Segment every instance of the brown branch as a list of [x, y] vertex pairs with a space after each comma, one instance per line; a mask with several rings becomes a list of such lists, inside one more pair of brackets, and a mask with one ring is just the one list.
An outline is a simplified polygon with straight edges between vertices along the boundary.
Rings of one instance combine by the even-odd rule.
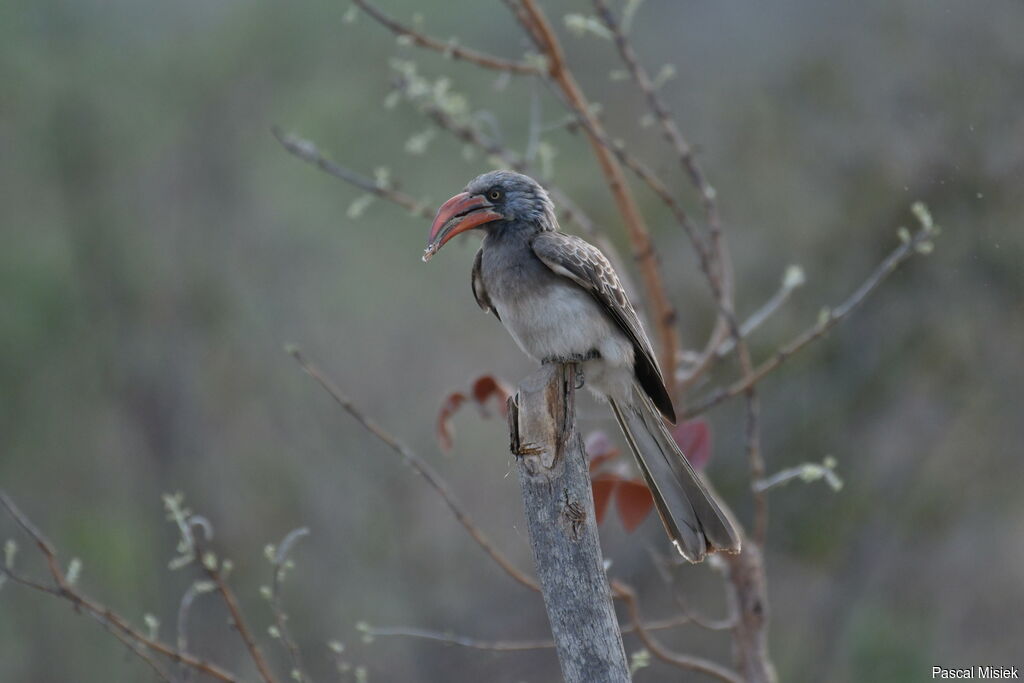
[[442, 53], [452, 58], [469, 62], [485, 68], [516, 74], [538, 74], [540, 69], [533, 65], [493, 56], [430, 37], [389, 17], [367, 0], [354, 0], [352, 1], [376, 21], [398, 36], [407, 36], [415, 45]]
[[313, 143], [290, 133], [285, 133], [275, 125], [271, 130], [273, 135], [288, 152], [325, 172], [377, 197], [401, 206], [415, 216], [428, 219], [433, 218], [433, 211], [422, 202], [402, 192], [380, 184], [374, 180], [361, 175], [328, 159]]
[[726, 574], [727, 584], [730, 588], [731, 606], [736, 616], [736, 622], [732, 631], [737, 666], [745, 683], [776, 683], [777, 677], [768, 651], [767, 627], [769, 616], [765, 571], [760, 547], [753, 543], [745, 543], [742, 553], [722, 555], [722, 559], [727, 570]]
[[640, 63], [628, 39], [604, 0], [592, 0], [601, 20], [610, 31], [624, 63], [643, 94], [665, 137], [675, 149], [678, 157], [693, 186], [697, 189], [709, 223], [713, 248], [717, 254], [720, 250], [716, 244], [720, 239], [721, 229], [715, 190], [710, 184], [693, 154], [692, 146], [683, 137], [670, 113], [658, 94], [653, 82], [646, 70]]
[[[419, 108], [440, 128], [448, 132], [459, 140], [477, 148], [487, 155], [497, 157], [512, 170], [533, 175], [531, 163], [505, 146], [486, 136], [476, 126], [458, 120], [443, 108], [431, 102], [421, 102]], [[598, 231], [594, 223], [585, 212], [559, 188], [548, 183], [544, 183], [549, 193], [562, 210], [566, 218], [580, 226], [587, 235], [596, 236]], [[400, 77], [395, 86], [404, 92], [408, 93], [408, 82]]]
[[[431, 102], [422, 102], [420, 108], [438, 127], [448, 132], [459, 140], [475, 147], [484, 153], [498, 158], [511, 169], [521, 173], [535, 175], [531, 163], [505, 146], [483, 134], [477, 126], [459, 120], [444, 109]], [[601, 248], [615, 266], [629, 293], [635, 293], [636, 289], [616, 247], [585, 212], [559, 187], [547, 182], [542, 183], [566, 220], [573, 222]], [[401, 78], [396, 82], [396, 86], [407, 93], [407, 81]], [[639, 303], [633, 302], [639, 308], [643, 308]]]
[[524, 586], [539, 592], [538, 584], [511, 563], [492, 543], [480, 529], [450, 491], [446, 482], [428, 463], [369, 418], [328, 379], [315, 366], [308, 362], [300, 350], [290, 347], [289, 352], [307, 374], [311, 377], [348, 413], [363, 427], [397, 454], [439, 494], [451, 512], [479, 546], [513, 579]]
[[68, 601], [78, 610], [84, 611], [105, 626], [110, 626], [139, 645], [179, 663], [226, 683], [238, 683], [239, 679], [229, 672], [214, 664], [192, 656], [144, 634], [132, 626], [125, 618], [78, 592], [67, 580], [57, 561], [56, 550], [40, 531], [36, 528], [5, 493], [0, 492], [0, 503], [28, 536], [32, 539], [43, 555], [51, 575], [56, 585], [51, 587], [18, 576], [5, 567], [1, 568], [8, 577], [22, 585]]
[[731, 384], [712, 392], [684, 412], [684, 417], [692, 417], [742, 393], [779, 367], [785, 361], [809, 344], [823, 337], [836, 325], [857, 309], [870, 294], [892, 273], [916, 253], [917, 247], [935, 235], [935, 230], [925, 227], [915, 233], [911, 239], [894, 249], [859, 287], [834, 309], [823, 311], [824, 315], [814, 324], [775, 351], [773, 355], [756, 367], [754, 371]]
[[552, 649], [556, 646], [553, 640], [515, 641], [509, 640], [484, 640], [466, 636], [413, 627], [381, 627], [365, 629], [366, 636], [377, 637], [406, 637], [434, 641], [449, 645], [472, 649], [505, 652], [510, 652], [548, 649]]
[[[553, 640], [529, 640], [525, 641], [507, 640], [488, 640], [433, 630], [413, 627], [373, 627], [365, 630], [366, 635], [374, 637], [405, 637], [423, 639], [471, 649], [509, 652], [548, 649], [552, 649], [556, 646]], [[699, 623], [689, 615], [678, 615], [674, 617], [643, 623], [642, 628], [647, 632], [665, 630], [692, 623]], [[623, 634], [637, 632], [637, 627], [633, 624], [627, 624], [620, 629]]]
[[167, 683], [173, 683], [169, 674], [163, 670], [158, 661], [141, 645], [128, 636], [119, 631], [103, 619], [92, 613], [88, 613], [90, 617], [94, 618], [109, 633], [129, 649], [135, 655], [149, 666], [158, 679]]
[[630, 587], [617, 580], [612, 580], [612, 589], [616, 597], [624, 601], [632, 624], [641, 641], [650, 652], [663, 661], [681, 669], [701, 672], [728, 683], [744, 683], [737, 673], [712, 661], [698, 657], [674, 652], [665, 647], [662, 643], [652, 636], [648, 629], [644, 628], [635, 591]]
[[[731, 630], [736, 625], [736, 617], [732, 615], [718, 619], [712, 619], [692, 609], [677, 585], [677, 573], [673, 572], [672, 568], [681, 564], [689, 564], [681, 558], [674, 558], [670, 559], [661, 555], [652, 549], [648, 549], [652, 562], [672, 596], [681, 613], [677, 618], [711, 631], [720, 631]], [[644, 625], [647, 630], [653, 630], [649, 623]]]
[[223, 573], [216, 567], [207, 567], [204, 558], [204, 554], [198, 547], [197, 541], [197, 555], [200, 562], [222, 599], [231, 617], [231, 623], [238, 632], [244, 644], [262, 679], [266, 683], [275, 683], [276, 679], [270, 669], [242, 613], [236, 596], [224, 578]]
[[287, 556], [290, 548], [296, 540], [309, 533], [308, 528], [303, 527], [289, 532], [278, 547], [277, 552], [273, 559], [273, 573], [271, 587], [270, 605], [280, 639], [283, 644], [291, 662], [292, 676], [298, 683], [308, 683], [309, 678], [305, 671], [301, 650], [292, 636], [287, 623], [288, 619], [282, 604], [282, 585], [288, 561]]
[[[765, 477], [766, 467], [761, 449], [760, 432], [760, 405], [756, 387], [752, 385], [746, 391], [745, 425], [744, 430], [750, 480], [750, 488], [754, 503], [754, 524], [753, 541], [763, 547], [766, 535], [768, 520], [768, 504], [766, 491], [757, 485]], [[744, 351], [747, 359], [744, 375], [748, 377], [752, 374], [753, 370], [749, 362], [749, 351]], [[742, 348], [746, 349], [745, 342], [740, 341]]]
[[675, 393], [675, 371], [679, 346], [675, 312], [665, 290], [658, 263], [657, 255], [645, 223], [626, 181], [620, 164], [613, 153], [594, 136], [591, 131], [603, 132], [601, 125], [590, 109], [588, 102], [565, 62], [563, 51], [547, 19], [533, 0], [507, 1], [514, 13], [547, 61], [547, 75], [563, 94], [571, 109], [588, 121], [587, 132], [592, 149], [625, 224], [634, 255], [640, 266], [645, 286], [653, 311], [653, 318], [661, 348], [661, 366], [670, 395]]
[[700, 355], [689, 367], [677, 373], [680, 390], [687, 390], [722, 357], [717, 352], [730, 335], [729, 315], [732, 308], [732, 296], [733, 280], [731, 258], [725, 249], [716, 255], [703, 240], [696, 225], [665, 184], [654, 171], [630, 153], [621, 142], [610, 140], [604, 132], [595, 128], [590, 120], [572, 106], [562, 93], [555, 92], [573, 115], [578, 123], [590, 136], [613, 154], [621, 164], [632, 171], [669, 209], [690, 240], [698, 259], [698, 265], [710, 287], [712, 296], [719, 310], [715, 325]]
[[[641, 91], [665, 138], [674, 148], [684, 171], [693, 186], [697, 190], [708, 223], [710, 235], [710, 250], [714, 260], [714, 269], [705, 272], [711, 280], [721, 307], [730, 312], [733, 308], [734, 286], [731, 258], [722, 239], [721, 221], [715, 190], [710, 184], [693, 152], [693, 148], [680, 132], [677, 124], [658, 93], [653, 81], [639, 60], [625, 32], [614, 16], [605, 0], [592, 0], [599, 18], [609, 30], [623, 61], [637, 86]], [[698, 361], [690, 370], [682, 388], [687, 388], [717, 361], [714, 351], [725, 338], [728, 333], [727, 321], [720, 315], [703, 353]]]

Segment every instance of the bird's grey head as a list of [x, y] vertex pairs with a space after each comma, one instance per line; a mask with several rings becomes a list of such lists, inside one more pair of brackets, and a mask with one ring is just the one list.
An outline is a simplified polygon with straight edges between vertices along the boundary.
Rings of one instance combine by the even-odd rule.
[[540, 231], [555, 230], [557, 226], [553, 205], [546, 191], [531, 177], [509, 170], [497, 170], [480, 175], [469, 183], [463, 192], [451, 198], [440, 208], [432, 226], [427, 248], [424, 253], [424, 261], [428, 260], [448, 241], [457, 234], [473, 228]]

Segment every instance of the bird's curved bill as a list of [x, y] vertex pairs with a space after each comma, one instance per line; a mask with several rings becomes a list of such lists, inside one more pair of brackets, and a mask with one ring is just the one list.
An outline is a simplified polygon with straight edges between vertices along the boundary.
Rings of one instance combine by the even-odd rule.
[[489, 222], [503, 219], [503, 215], [492, 209], [493, 205], [480, 195], [473, 195], [463, 192], [446, 201], [439, 209], [431, 227], [428, 243], [423, 255], [423, 261], [427, 262], [448, 241], [457, 234]]

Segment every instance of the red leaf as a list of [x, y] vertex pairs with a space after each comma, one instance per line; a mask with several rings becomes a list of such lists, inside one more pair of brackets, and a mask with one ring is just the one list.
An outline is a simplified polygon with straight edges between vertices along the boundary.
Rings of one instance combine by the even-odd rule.
[[605, 432], [598, 430], [589, 433], [585, 439], [585, 448], [589, 461], [589, 471], [593, 472], [603, 463], [619, 456], [620, 452]]
[[501, 381], [492, 375], [484, 375], [477, 378], [473, 383], [471, 391], [474, 399], [479, 405], [484, 416], [488, 417], [487, 405], [490, 400], [496, 400], [498, 404], [498, 410], [502, 415], [507, 417], [507, 401], [511, 394], [510, 388]]
[[601, 524], [613, 493], [622, 479], [617, 475], [609, 474], [602, 474], [592, 479], [592, 488], [594, 500], [596, 522]]
[[470, 397], [478, 404], [482, 413], [486, 417], [490, 416], [487, 406], [490, 401], [496, 401], [501, 415], [507, 417], [507, 401], [510, 395], [511, 391], [506, 384], [492, 375], [482, 375], [473, 381], [469, 397], [464, 392], [454, 392], [446, 398], [439, 412], [436, 427], [436, 433], [440, 448], [447, 453], [453, 446], [451, 418]]
[[439, 412], [436, 427], [436, 435], [441, 449], [446, 452], [450, 451], [453, 446], [453, 440], [451, 430], [451, 418], [467, 398], [462, 392], [454, 392], [447, 397], [442, 406]]
[[706, 420], [702, 418], [684, 421], [672, 429], [672, 436], [692, 466], [696, 469], [701, 469], [707, 464], [711, 457], [711, 431], [710, 426]]
[[640, 480], [620, 480], [615, 491], [617, 509], [624, 528], [628, 532], [634, 531], [644, 520], [648, 515], [653, 507], [654, 503], [651, 493], [647, 486]]

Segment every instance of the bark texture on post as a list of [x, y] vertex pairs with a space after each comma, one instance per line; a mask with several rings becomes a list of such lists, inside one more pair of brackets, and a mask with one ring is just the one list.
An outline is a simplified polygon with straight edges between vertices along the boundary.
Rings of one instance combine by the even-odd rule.
[[530, 541], [563, 676], [567, 683], [628, 682], [631, 678], [600, 549], [587, 461], [582, 441], [575, 427], [575, 366], [547, 364], [521, 382], [515, 395], [508, 401], [512, 452], [516, 455]]

